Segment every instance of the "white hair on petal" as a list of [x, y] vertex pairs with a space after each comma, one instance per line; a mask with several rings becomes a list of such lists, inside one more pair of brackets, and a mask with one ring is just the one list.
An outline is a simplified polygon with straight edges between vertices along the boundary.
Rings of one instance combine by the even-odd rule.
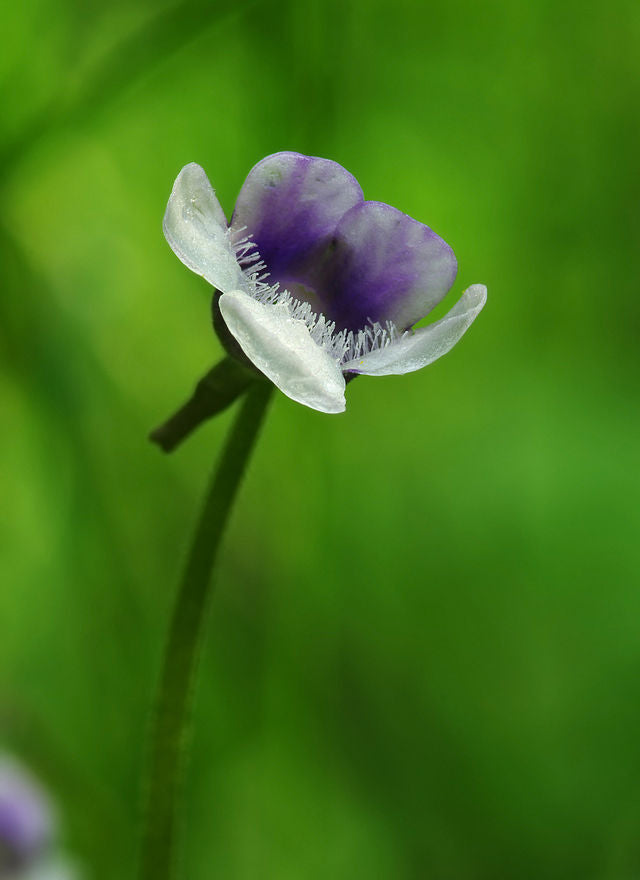
[[383, 324], [371, 321], [363, 328], [356, 331], [344, 329], [337, 331], [335, 322], [326, 318], [322, 313], [314, 311], [310, 303], [295, 298], [289, 291], [281, 289], [279, 283], [270, 284], [267, 280], [270, 274], [250, 234], [241, 236], [246, 227], [228, 232], [231, 245], [234, 249], [238, 263], [247, 281], [247, 293], [264, 305], [286, 304], [292, 318], [304, 322], [314, 342], [334, 358], [338, 364], [344, 364], [387, 347], [407, 335], [409, 331], [401, 332], [391, 320]]

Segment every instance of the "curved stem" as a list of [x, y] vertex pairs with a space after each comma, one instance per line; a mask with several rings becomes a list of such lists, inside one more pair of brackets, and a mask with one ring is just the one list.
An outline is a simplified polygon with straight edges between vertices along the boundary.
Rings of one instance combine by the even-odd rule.
[[211, 574], [225, 527], [244, 472], [264, 417], [273, 386], [264, 382], [256, 382], [247, 393], [216, 468], [195, 533], [174, 608], [165, 654], [152, 732], [150, 776], [146, 799], [139, 880], [167, 880], [174, 877], [176, 867], [175, 848], [177, 816], [176, 803], [179, 797], [196, 670], [210, 592]]

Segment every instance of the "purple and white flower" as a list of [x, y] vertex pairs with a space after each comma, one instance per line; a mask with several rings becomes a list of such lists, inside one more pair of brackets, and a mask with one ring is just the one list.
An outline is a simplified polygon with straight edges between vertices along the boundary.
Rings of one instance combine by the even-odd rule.
[[176, 179], [162, 224], [166, 239], [180, 260], [221, 292], [217, 304], [225, 325], [248, 359], [289, 398], [327, 414], [345, 411], [345, 376], [401, 374], [418, 370], [447, 353], [466, 331], [486, 302], [486, 287], [472, 284], [443, 319], [415, 331], [410, 328], [439, 304], [454, 282], [458, 264], [451, 248], [428, 227], [386, 204], [366, 200], [355, 178], [335, 162], [284, 151], [263, 159], [251, 170], [241, 190], [229, 224], [203, 169], [194, 163], [185, 166]]
[[11, 876], [10, 871], [25, 868], [39, 860], [52, 844], [55, 832], [55, 820], [52, 806], [48, 798], [33, 778], [12, 759], [6, 756], [0, 756], [0, 877]]
[[72, 865], [58, 853], [57, 842], [58, 822], [52, 802], [36, 780], [12, 757], [0, 754], [0, 880], [78, 880], [78, 874]]

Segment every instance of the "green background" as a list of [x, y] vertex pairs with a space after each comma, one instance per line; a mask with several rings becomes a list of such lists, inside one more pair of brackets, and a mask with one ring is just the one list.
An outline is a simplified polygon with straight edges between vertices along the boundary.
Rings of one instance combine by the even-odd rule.
[[231, 420], [230, 412], [210, 423], [173, 456], [165, 457], [145, 439], [221, 353], [210, 327], [208, 285], [179, 264], [161, 236], [161, 219], [174, 177], [189, 160], [204, 165], [228, 213], [251, 165], [269, 153], [285, 149], [334, 158], [356, 175], [368, 198], [386, 201], [435, 228], [455, 249], [461, 268], [449, 304], [473, 281], [488, 284], [489, 305], [453, 353], [419, 373], [350, 384], [347, 414], [327, 417], [277, 396], [227, 535], [198, 690], [193, 752], [184, 804], [184, 876], [190, 880], [354, 880], [634, 879], [640, 877], [639, 301], [640, 9], [635, 0], [602, 3], [494, 0], [206, 3], [28, 1], [2, 7], [0, 73], [1, 412], [0, 733], [4, 744], [37, 771], [55, 794], [65, 821], [66, 843], [92, 880], [128, 880], [133, 870], [145, 734], [170, 604], [207, 477]]

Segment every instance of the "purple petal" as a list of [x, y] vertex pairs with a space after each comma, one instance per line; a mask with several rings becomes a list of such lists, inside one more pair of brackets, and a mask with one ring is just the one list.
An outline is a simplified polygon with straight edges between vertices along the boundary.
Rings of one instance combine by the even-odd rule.
[[281, 152], [265, 158], [251, 170], [240, 192], [230, 226], [234, 231], [246, 226], [246, 233], [251, 234], [273, 281], [278, 281], [283, 285], [308, 284], [318, 260], [330, 241], [338, 223], [345, 213], [354, 206], [363, 202], [362, 190], [353, 176], [337, 163], [326, 159], [305, 156], [294, 152]]
[[369, 322], [393, 320], [400, 329], [406, 329], [430, 312], [447, 293], [455, 278], [457, 266], [452, 249], [429, 228], [388, 205], [364, 201], [360, 187], [354, 177], [334, 161], [285, 152], [272, 155], [258, 163], [249, 174], [240, 193], [231, 224], [234, 232], [246, 226], [246, 233], [251, 234], [272, 281], [277, 281], [297, 298], [306, 300], [336, 323], [338, 329], [363, 329]]
[[428, 227], [386, 204], [369, 201], [353, 207], [337, 225], [333, 253], [325, 268], [322, 287], [330, 293], [329, 314], [339, 328], [360, 329], [370, 321], [384, 322], [390, 319], [403, 331], [431, 311], [444, 297], [453, 283], [457, 270], [457, 263], [452, 249]]

